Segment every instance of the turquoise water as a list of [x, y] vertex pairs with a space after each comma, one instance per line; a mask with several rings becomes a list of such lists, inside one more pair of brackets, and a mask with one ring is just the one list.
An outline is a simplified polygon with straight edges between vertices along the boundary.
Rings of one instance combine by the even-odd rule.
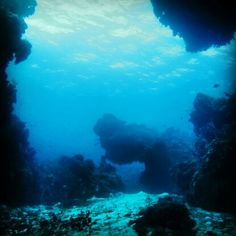
[[25, 36], [33, 45], [32, 52], [28, 60], [18, 65], [10, 65], [8, 71], [10, 78], [17, 86], [17, 102], [15, 106], [15, 112], [26, 123], [30, 133], [30, 143], [36, 150], [38, 159], [45, 159], [56, 158], [64, 154], [68, 155], [80, 153], [96, 161], [100, 159], [104, 152], [100, 145], [98, 138], [93, 131], [93, 127], [97, 120], [105, 113], [111, 113], [121, 119], [131, 123], [143, 124], [160, 132], [169, 127], [174, 127], [184, 132], [189, 136], [193, 136], [192, 126], [189, 120], [189, 114], [192, 110], [192, 103], [197, 93], [202, 92], [216, 97], [223, 96], [224, 92], [228, 92], [231, 82], [228, 78], [234, 63], [230, 55], [230, 45], [219, 48], [211, 48], [206, 51], [197, 53], [187, 53], [182, 39], [177, 36], [173, 36], [171, 30], [161, 25], [153, 14], [151, 5], [148, 0], [107, 2], [103, 5], [101, 1], [71, 1], [54, 0], [50, 1], [38, 0], [38, 6], [34, 15], [27, 19], [28, 28]]

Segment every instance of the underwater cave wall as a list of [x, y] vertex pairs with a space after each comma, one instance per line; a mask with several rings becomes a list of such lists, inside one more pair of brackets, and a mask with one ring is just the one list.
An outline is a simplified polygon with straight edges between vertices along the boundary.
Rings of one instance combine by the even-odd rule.
[[[6, 69], [10, 61], [19, 63], [27, 58], [30, 53], [31, 47], [30, 43], [21, 38], [27, 27], [24, 21], [24, 17], [33, 14], [36, 6], [36, 0], [26, 0], [22, 1], [14, 0], [0, 0], [0, 7], [0, 112], [0, 202], [5, 204], [16, 205], [32, 202], [36, 200], [37, 185], [36, 180], [36, 172], [34, 162], [34, 151], [30, 146], [28, 142], [28, 132], [23, 122], [13, 114], [13, 105], [16, 101], [16, 89], [7, 79]], [[230, 42], [234, 37], [234, 33], [236, 30], [236, 21], [233, 2], [229, 0], [225, 1], [221, 0], [216, 3], [212, 0], [205, 1], [201, 0], [187, 1], [175, 0], [171, 1], [163, 0], [151, 0], [154, 8], [154, 13], [163, 25], [170, 26], [174, 34], [177, 34], [185, 40], [187, 51], [194, 52], [207, 49], [211, 46], [220, 46]], [[225, 125], [230, 128], [220, 130], [219, 134], [214, 132], [209, 134], [213, 135], [212, 141], [216, 141], [206, 146], [201, 155], [202, 158], [202, 165], [198, 171], [193, 171], [195, 177], [191, 179], [190, 190], [190, 194], [197, 204], [206, 208], [219, 210], [220, 204], [225, 196], [229, 196], [228, 206], [222, 206], [221, 210], [227, 210], [234, 205], [235, 196], [230, 195], [233, 189], [234, 170], [235, 162], [233, 158], [235, 155], [235, 145], [235, 113], [231, 107], [227, 114], [232, 114], [232, 123]], [[199, 131], [199, 124], [195, 123], [195, 131], [200, 138], [207, 138], [203, 135], [210, 135]], [[220, 177], [218, 188], [213, 188], [215, 179], [215, 174]], [[143, 160], [143, 151], [139, 151], [138, 160]], [[203, 128], [204, 132], [209, 130], [209, 126], [214, 121], [207, 122], [207, 128]], [[228, 101], [235, 105], [235, 97], [231, 97]], [[138, 145], [137, 150], [143, 150], [147, 147]], [[216, 169], [216, 163], [221, 163], [222, 168]], [[106, 145], [107, 140], [101, 140], [102, 146]], [[215, 200], [213, 205], [212, 196], [218, 196]], [[212, 195], [209, 194], [209, 189], [212, 189]], [[221, 108], [224, 112], [220, 114], [226, 114], [224, 108]], [[116, 156], [110, 155], [110, 159]], [[221, 162], [216, 161], [216, 157]], [[212, 173], [211, 170], [217, 170]], [[214, 173], [211, 177], [208, 175]], [[196, 111], [198, 115], [201, 113]], [[224, 192], [226, 188], [228, 192]], [[124, 161], [119, 159], [120, 162]]]
[[209, 210], [236, 213], [236, 205], [235, 201], [236, 197], [235, 181], [236, 175], [235, 169], [236, 163], [235, 159], [236, 155], [236, 94], [232, 94], [227, 97], [217, 99], [204, 94], [198, 93], [194, 101], [194, 108], [190, 115], [190, 120], [193, 124], [197, 139], [195, 145], [196, 153], [198, 157], [198, 161], [190, 161], [182, 163], [176, 166], [173, 171], [176, 182], [180, 189], [180, 193], [184, 194], [188, 201], [192, 204]]
[[[235, 66], [233, 66], [231, 75], [224, 80], [230, 85], [229, 92], [225, 92], [225, 98], [215, 99], [204, 94], [198, 94], [195, 99], [193, 106], [193, 111], [190, 115], [190, 120], [193, 124], [197, 140], [195, 145], [198, 161], [194, 160], [184, 162], [176, 166], [173, 171], [173, 175], [181, 191], [191, 203], [209, 210], [231, 212], [236, 213], [235, 194], [235, 186], [234, 181], [235, 177], [236, 135], [236, 113], [235, 109], [236, 105], [236, 73]], [[231, 43], [229, 55], [230, 60], [235, 64], [235, 43], [236, 21], [233, 1], [195, 0], [191, 1], [185, 0], [151, 0], [153, 7], [154, 13], [159, 20], [163, 25], [168, 26], [172, 29], [173, 35], [177, 35], [184, 39], [187, 51], [192, 52], [196, 52], [206, 50], [211, 47], [219, 47]]]
[[33, 161], [34, 151], [30, 146], [28, 142], [28, 131], [25, 126], [25, 125], [18, 117], [13, 114], [13, 106], [16, 101], [16, 89], [9, 81], [7, 77], [6, 70], [9, 62], [13, 61], [17, 64], [26, 59], [30, 53], [31, 49], [30, 43], [22, 38], [27, 26], [23, 18], [32, 14], [33, 14], [36, 6], [36, 0], [30, 0], [18, 1], [16, 0], [1, 0], [0, 5], [0, 90], [0, 165], [0, 203], [12, 205], [18, 205], [35, 201], [36, 187], [36, 172]]
[[230, 0], [221, 0], [217, 1], [211, 0], [191, 0], [193, 1], [185, 0], [151, 0], [155, 15], [163, 25], [168, 26], [172, 29], [174, 35], [178, 35], [184, 39], [187, 51], [194, 52], [205, 50], [212, 46], [221, 46], [227, 44], [234, 38], [234, 34], [236, 30], [236, 22], [234, 6], [234, 2]]

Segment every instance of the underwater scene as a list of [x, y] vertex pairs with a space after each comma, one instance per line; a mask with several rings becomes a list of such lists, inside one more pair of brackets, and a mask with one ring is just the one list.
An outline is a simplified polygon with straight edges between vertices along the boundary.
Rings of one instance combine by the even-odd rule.
[[16, 235], [49, 236], [59, 235], [88, 236], [236, 236], [236, 46], [235, 36], [236, 28], [235, 8], [232, 1], [228, 0], [88, 0], [0, 0], [0, 236]]

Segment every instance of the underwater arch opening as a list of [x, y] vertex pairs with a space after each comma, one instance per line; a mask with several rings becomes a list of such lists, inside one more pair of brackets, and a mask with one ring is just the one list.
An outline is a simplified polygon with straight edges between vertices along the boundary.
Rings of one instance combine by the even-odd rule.
[[[147, 231], [158, 232], [164, 227], [193, 234], [195, 225], [202, 221], [200, 211], [191, 207], [198, 206], [208, 210], [235, 212], [233, 186], [235, 159], [235, 95], [232, 86], [232, 74], [235, 64], [233, 53], [235, 41], [220, 47], [210, 47], [215, 41], [207, 39], [193, 41], [197, 45], [189, 46], [189, 35], [195, 31], [182, 32], [178, 25], [172, 24], [170, 11], [162, 1], [119, 1], [115, 3], [107, 0], [95, 1], [54, 1], [38, 0], [35, 14], [27, 18], [23, 18], [32, 13], [36, 3], [30, 0], [23, 6], [4, 1], [0, 2], [1, 31], [4, 38], [0, 40], [1, 54], [0, 89], [2, 93], [0, 107], [4, 115], [0, 120], [1, 168], [1, 202], [11, 205], [44, 204], [33, 208], [19, 208], [19, 213], [24, 212], [26, 216], [23, 221], [30, 218], [28, 227], [32, 226], [31, 212], [45, 212], [35, 230], [58, 230], [63, 221], [61, 217], [70, 216], [63, 227], [70, 233], [76, 231], [95, 230], [93, 223], [97, 220], [95, 212], [89, 212], [94, 207], [100, 208], [99, 215], [104, 213], [104, 205], [108, 209], [107, 213], [113, 220], [111, 212], [132, 219], [132, 227], [126, 222], [125, 231], [139, 234]], [[187, 227], [179, 229], [164, 217], [163, 213], [174, 212], [180, 215], [179, 220]], [[29, 40], [33, 45], [30, 57], [18, 65], [9, 64], [6, 75], [5, 70], [10, 61], [20, 62], [28, 56], [30, 47]], [[220, 227], [215, 215], [207, 212], [213, 219], [208, 219], [216, 228]], [[136, 221], [136, 214], [140, 205], [145, 205], [146, 209]], [[3, 205], [0, 211], [11, 215], [15, 213]], [[222, 27], [215, 27], [212, 35], [222, 34]], [[231, 33], [221, 42], [216, 42], [220, 46], [233, 37]], [[2, 220], [5, 233], [11, 230], [5, 223], [7, 218]], [[159, 220], [154, 222], [149, 218], [154, 213]], [[105, 232], [111, 230], [101, 226], [98, 231]], [[43, 205], [51, 205], [52, 209], [46, 210]], [[197, 17], [190, 11], [190, 17]], [[93, 205], [81, 207], [84, 203]], [[224, 220], [223, 216], [219, 215], [219, 220]], [[76, 206], [72, 212], [70, 206]], [[61, 213], [63, 207], [68, 209]], [[201, 228], [199, 232], [208, 230]], [[180, 12], [184, 9], [176, 8]], [[165, 27], [161, 23], [171, 27]]]

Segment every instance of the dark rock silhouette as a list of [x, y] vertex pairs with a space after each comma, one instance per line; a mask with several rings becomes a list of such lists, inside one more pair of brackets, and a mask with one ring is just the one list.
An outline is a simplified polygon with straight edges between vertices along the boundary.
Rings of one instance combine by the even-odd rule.
[[149, 129], [142, 125], [137, 125], [127, 124], [123, 121], [118, 119], [112, 114], [105, 114], [102, 118], [98, 120], [94, 127], [94, 132], [99, 136], [102, 147], [107, 151], [105, 157], [111, 161], [117, 164], [123, 164], [132, 163], [133, 161], [137, 161], [144, 162], [145, 158], [145, 154], [148, 149], [156, 142], [156, 136], [153, 131]]
[[14, 60], [16, 64], [26, 59], [30, 52], [31, 47], [30, 43], [21, 38], [27, 27], [24, 21], [23, 17], [27, 16], [33, 13], [37, 2], [34, 0], [19, 1], [13, 0], [2, 0], [0, 4], [0, 61], [0, 123], [0, 202], [11, 205], [17, 205], [26, 203], [33, 203], [36, 199], [36, 172], [33, 161], [34, 151], [30, 146], [28, 142], [28, 131], [25, 126], [25, 124], [12, 114], [13, 109], [13, 105], [16, 101], [16, 88], [7, 80], [6, 69], [9, 62]]
[[191, 158], [191, 153], [185, 153], [184, 149], [178, 148], [185, 146], [180, 142], [173, 142], [175, 136], [170, 137], [171, 132], [167, 132], [163, 135], [159, 135], [154, 131], [142, 125], [130, 124], [118, 119], [113, 114], [106, 114], [98, 120], [94, 127], [95, 133], [99, 136], [102, 147], [106, 150], [105, 158], [114, 163], [119, 164], [128, 164], [137, 161], [145, 164], [145, 169], [143, 173], [141, 173], [140, 180], [142, 187], [142, 189], [148, 192], [155, 192], [172, 191], [172, 183], [170, 175], [170, 168], [179, 161], [182, 161], [186, 158]]
[[54, 161], [50, 165], [47, 163], [40, 167], [42, 171], [41, 176], [41, 203], [50, 204], [54, 204], [60, 202], [67, 206], [69, 205], [80, 204], [84, 201], [94, 196], [99, 197], [108, 197], [110, 194], [122, 191], [123, 189], [123, 184], [120, 178], [116, 173], [116, 169], [111, 165], [107, 163], [103, 158], [100, 164], [97, 168], [92, 160], [83, 159], [85, 158], [80, 155], [75, 155], [71, 157], [64, 156]]
[[171, 171], [172, 173], [172, 177], [174, 180], [177, 187], [176, 192], [183, 195], [191, 202], [193, 201], [192, 198], [193, 198], [191, 190], [192, 186], [192, 181], [193, 177], [196, 172], [198, 168], [198, 165], [196, 160], [190, 160], [178, 164], [173, 167]]
[[168, 154], [167, 147], [164, 142], [156, 142], [145, 154], [145, 158], [144, 162], [145, 166], [145, 170], [141, 173], [140, 180], [143, 189], [148, 192], [164, 192], [169, 191], [167, 192], [172, 192], [172, 183], [170, 173], [170, 169], [172, 165], [170, 158]]
[[[236, 207], [235, 201], [236, 195], [236, 189], [234, 181], [236, 177], [235, 167], [236, 165], [236, 110], [236, 95], [232, 94], [226, 98], [215, 99], [203, 94], [198, 94], [195, 99], [194, 104], [194, 109], [190, 116], [198, 139], [196, 143], [196, 150], [198, 157], [198, 161], [194, 162], [189, 162], [181, 164], [175, 167], [174, 174], [177, 183], [179, 187], [191, 203], [209, 210], [228, 212], [236, 213]], [[203, 145], [199, 145], [199, 143], [203, 143]]]
[[165, 143], [167, 147], [167, 151], [172, 163], [175, 164], [181, 163], [187, 160], [190, 160], [195, 159], [196, 156], [193, 145], [194, 141], [191, 135], [187, 135], [186, 133], [182, 132], [176, 128], [170, 127], [160, 134], [160, 139]]
[[120, 192], [124, 191], [124, 184], [121, 179], [120, 176], [118, 176], [116, 172], [116, 168], [109, 163], [108, 163], [104, 157], [102, 157], [101, 160], [100, 164], [96, 170], [95, 169], [96, 187], [95, 192], [95, 196], [102, 197], [106, 197], [113, 193]]
[[213, 140], [207, 149], [207, 152], [204, 157], [201, 165], [198, 171], [194, 175], [192, 181], [192, 187], [191, 189], [193, 197], [193, 203], [201, 207], [209, 210], [218, 211], [222, 211], [236, 213], [236, 202], [235, 204], [236, 194], [235, 180], [236, 176], [235, 171], [236, 161], [235, 159], [236, 155], [236, 151], [235, 147], [236, 143], [236, 135], [232, 138], [225, 137]]
[[186, 46], [186, 50], [193, 52], [204, 50], [212, 46], [219, 46], [227, 44], [234, 38], [234, 34], [236, 31], [236, 21], [233, 1], [227, 0], [213, 1], [215, 0], [195, 0], [191, 1], [187, 0], [174, 0], [170, 1], [164, 0], [151, 0], [154, 9], [154, 13], [163, 25], [168, 26], [172, 29], [174, 35], [178, 35], [184, 39]]
[[194, 230], [196, 223], [190, 216], [190, 213], [188, 209], [185, 204], [178, 201], [169, 196], [159, 200], [155, 205], [151, 206], [140, 212], [142, 216], [133, 222], [134, 224], [133, 228], [139, 236], [154, 235], [179, 235], [188, 236], [196, 234]]
[[37, 5], [36, 0], [26, 0], [22, 1], [14, 0], [1, 0], [0, 7], [1, 7], [11, 13], [15, 14], [21, 18], [27, 16], [34, 14], [36, 5]]

